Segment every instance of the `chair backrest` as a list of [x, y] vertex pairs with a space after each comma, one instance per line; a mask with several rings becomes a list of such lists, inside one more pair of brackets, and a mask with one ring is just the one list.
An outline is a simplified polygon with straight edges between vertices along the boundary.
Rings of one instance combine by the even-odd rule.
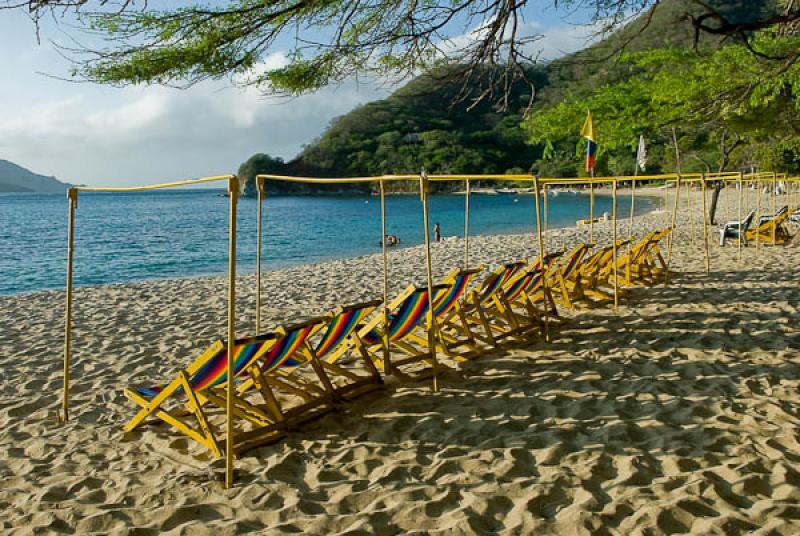
[[742, 232], [747, 231], [750, 226], [751, 225], [755, 215], [755, 210], [751, 210], [748, 214], [746, 218], [744, 219], [742, 227]]
[[[525, 293], [532, 294], [542, 282], [542, 276], [543, 272], [541, 263], [538, 259], [534, 264], [517, 277], [513, 279], [508, 280], [507, 284], [502, 287], [503, 295], [507, 301], [512, 302], [516, 300], [520, 294]], [[544, 259], [546, 267], [550, 266], [556, 257], [549, 256]]]
[[[223, 341], [217, 341], [212, 348], [213, 355], [207, 359], [201, 359], [200, 365], [196, 368], [190, 367], [187, 372], [189, 373], [189, 384], [196, 393], [221, 384], [227, 380], [227, 367], [228, 363], [227, 344]], [[237, 340], [234, 349], [234, 377], [238, 376], [252, 364], [272, 346], [275, 338], [264, 338], [258, 341], [250, 339]], [[183, 392], [182, 387], [178, 391]]]
[[434, 305], [434, 313], [438, 319], [451, 311], [466, 292], [470, 284], [484, 268], [482, 266], [475, 269], [454, 271], [444, 279], [444, 284], [450, 286], [447, 292], [441, 293], [437, 296]]
[[370, 302], [342, 307], [333, 310], [327, 317], [327, 328], [316, 346], [315, 351], [318, 358], [323, 358], [348, 339], [366, 317], [370, 315], [383, 300], [376, 300]]
[[501, 288], [523, 268], [526, 263], [519, 261], [517, 262], [507, 263], [495, 271], [486, 278], [477, 293], [477, 304], [482, 306], [491, 302], [496, 292]]
[[788, 206], [784, 206], [776, 215], [774, 221], [776, 226], [782, 225], [786, 219], [790, 216]]
[[[429, 310], [429, 294], [427, 288], [415, 288], [409, 295], [390, 316], [390, 320], [387, 334], [390, 341], [394, 341], [401, 340], [414, 330], [424, 319]], [[436, 285], [433, 287], [434, 297], [434, 304], [441, 295], [449, 290], [450, 285]]]
[[[286, 328], [281, 328], [274, 333], [250, 338], [236, 339], [234, 346], [234, 357], [233, 361], [234, 377], [239, 376], [251, 365], [258, 361], [262, 361], [261, 367], [266, 371], [282, 366], [292, 366], [300, 363], [291, 359], [310, 334], [322, 326], [323, 319], [317, 318]], [[227, 345], [226, 341], [217, 341], [209, 351], [212, 355], [206, 359], [201, 359], [198, 367], [190, 367], [187, 372], [190, 376], [189, 383], [196, 393], [219, 385], [227, 380], [227, 368], [228, 364]]]
[[296, 359], [298, 352], [312, 334], [322, 328], [325, 322], [325, 318], [317, 318], [296, 325], [276, 330], [276, 334], [278, 338], [273, 346], [264, 355], [260, 360], [262, 370], [268, 372], [276, 369], [280, 367], [290, 367], [300, 365], [304, 360]]
[[567, 259], [561, 270], [561, 275], [566, 281], [587, 254], [589, 250], [588, 246], [583, 243], [578, 245], [566, 259]]

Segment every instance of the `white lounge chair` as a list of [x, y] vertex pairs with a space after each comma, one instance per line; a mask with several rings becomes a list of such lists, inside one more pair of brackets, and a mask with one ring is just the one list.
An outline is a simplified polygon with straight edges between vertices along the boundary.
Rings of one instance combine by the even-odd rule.
[[719, 230], [720, 234], [720, 246], [725, 246], [725, 238], [734, 238], [739, 239], [740, 237], [744, 245], [747, 245], [746, 233], [752, 222], [755, 215], [755, 210], [752, 210], [743, 221], [734, 221], [728, 222], [722, 225]]

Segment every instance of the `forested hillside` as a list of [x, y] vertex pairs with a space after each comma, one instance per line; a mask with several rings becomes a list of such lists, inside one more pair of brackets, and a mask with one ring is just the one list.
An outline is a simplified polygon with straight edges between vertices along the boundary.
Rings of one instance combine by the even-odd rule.
[[[311, 143], [293, 160], [287, 163], [259, 154], [242, 166], [240, 173], [246, 181], [259, 172], [337, 176], [377, 175], [387, 173], [416, 173], [423, 167], [433, 173], [500, 173], [533, 171], [542, 175], [573, 176], [581, 172], [581, 160], [576, 145], [582, 118], [577, 118], [568, 128], [573, 130], [549, 137], [537, 132], [536, 115], [549, 113], [567, 100], [580, 109], [580, 99], [588, 99], [598, 90], [640, 76], [644, 68], [627, 57], [655, 49], [691, 51], [696, 58], [704, 58], [720, 47], [734, 45], [730, 40], [723, 42], [703, 34], [697, 44], [692, 29], [681, 17], [693, 8], [688, 0], [672, 0], [663, 3], [649, 19], [638, 19], [602, 41], [579, 52], [544, 65], [531, 67], [530, 76], [536, 87], [535, 102], [529, 111], [530, 89], [525, 83], [514, 86], [507, 110], [500, 111], [488, 100], [469, 110], [469, 99], [455, 102], [454, 97], [462, 87], [443, 72], [417, 78], [387, 98], [364, 105], [335, 120], [319, 138]], [[733, 21], [746, 21], [760, 12], [775, 10], [774, 0], [714, 0], [714, 4]], [[665, 149], [665, 140], [662, 131], [650, 150], [653, 170], [674, 166], [674, 158]], [[614, 165], [615, 160], [625, 160], [619, 155], [606, 152], [601, 140], [601, 166], [603, 171], [618, 172], [632, 171], [633, 164]], [[712, 139], [716, 130], [693, 127], [690, 143], [718, 145], [719, 139]], [[662, 62], [659, 69], [670, 69]], [[674, 61], [686, 61], [676, 55]], [[526, 109], [529, 119], [523, 122]]]

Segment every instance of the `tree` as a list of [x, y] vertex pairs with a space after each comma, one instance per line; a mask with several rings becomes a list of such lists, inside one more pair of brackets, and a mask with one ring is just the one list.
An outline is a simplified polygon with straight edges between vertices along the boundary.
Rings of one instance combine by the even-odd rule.
[[237, 175], [241, 182], [242, 193], [247, 196], [255, 196], [257, 192], [255, 178], [259, 174], [274, 174], [278, 175], [286, 173], [286, 165], [281, 158], [274, 158], [266, 154], [260, 153], [254, 155], [239, 167]]
[[[758, 32], [746, 43], [726, 46], [706, 55], [698, 55], [686, 50], [664, 49], [630, 55], [625, 59], [631, 73], [626, 79], [597, 88], [586, 86], [563, 101], [531, 116], [525, 124], [532, 143], [554, 147], [574, 145], [578, 140], [577, 129], [587, 108], [593, 111], [600, 147], [600, 162], [626, 159], [632, 163], [639, 134], [652, 141], [669, 143], [664, 133], [673, 128], [681, 129], [680, 145], [684, 158], [683, 171], [719, 171], [754, 164], [771, 169], [795, 172], [799, 170], [796, 148], [800, 148], [800, 122], [796, 119], [800, 110], [800, 65], [793, 62], [775, 62], [770, 58], [790, 56], [792, 50], [800, 49], [800, 37], [775, 29]], [[652, 152], [648, 164], [675, 169], [668, 150], [659, 161]]]
[[[211, 78], [231, 77], [241, 84], [257, 86], [266, 92], [298, 94], [364, 74], [405, 78], [446, 63], [456, 67], [445, 72], [464, 81], [456, 99], [493, 100], [503, 109], [508, 107], [508, 96], [516, 82], [528, 79], [525, 66], [536, 61], [536, 41], [541, 37], [524, 24], [524, 15], [549, 7], [566, 11], [579, 6], [590, 9], [590, 22], [600, 33], [612, 31], [643, 14], [632, 35], [619, 44], [622, 49], [646, 28], [662, 5], [681, 5], [681, 19], [691, 25], [697, 35], [737, 36], [749, 44], [751, 32], [781, 24], [791, 32], [800, 19], [800, 7], [792, 0], [779, 0], [784, 10], [757, 12], [744, 23], [730, 16], [721, 0], [687, 0], [668, 2], [661, 0], [447, 0], [420, 2], [416, 0], [229, 0], [213, 6], [197, 5], [152, 9], [145, 0], [0, 0], [0, 8], [27, 8], [34, 19], [75, 9], [85, 29], [105, 39], [105, 48], [78, 47], [71, 52], [84, 55], [73, 74], [88, 80], [114, 85], [148, 83], [185, 85]], [[285, 63], [265, 61], [281, 36], [292, 42]], [[794, 63], [800, 53], [798, 48], [776, 58]]]

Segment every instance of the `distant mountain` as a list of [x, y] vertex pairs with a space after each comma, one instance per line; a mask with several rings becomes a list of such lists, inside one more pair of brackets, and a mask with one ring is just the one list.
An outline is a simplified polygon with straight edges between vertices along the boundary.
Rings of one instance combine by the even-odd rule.
[[65, 192], [71, 185], [59, 181], [54, 177], [40, 175], [35, 173], [9, 161], [0, 159], [0, 192], [21, 192], [44, 193], [58, 193]]

